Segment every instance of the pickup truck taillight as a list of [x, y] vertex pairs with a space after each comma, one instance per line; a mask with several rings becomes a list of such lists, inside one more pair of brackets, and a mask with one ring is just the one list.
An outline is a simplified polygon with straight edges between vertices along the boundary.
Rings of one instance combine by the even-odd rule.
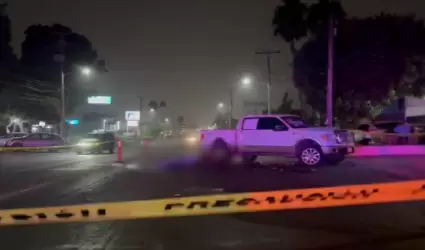
[[200, 140], [203, 140], [204, 138], [204, 134], [202, 132], [200, 135]]

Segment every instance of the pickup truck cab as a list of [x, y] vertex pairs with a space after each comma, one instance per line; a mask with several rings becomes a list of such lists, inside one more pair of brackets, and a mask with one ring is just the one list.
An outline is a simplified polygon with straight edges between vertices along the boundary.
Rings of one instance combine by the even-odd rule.
[[283, 115], [249, 115], [241, 118], [235, 130], [201, 130], [200, 144], [203, 155], [210, 160], [219, 161], [221, 162], [230, 160], [236, 154], [241, 155], [245, 162], [249, 163], [255, 160], [259, 155], [273, 155], [291, 158], [297, 158], [299, 163], [306, 166], [316, 166], [322, 163], [326, 163], [335, 165], [344, 160], [346, 155], [354, 152], [354, 141], [352, 135], [346, 130], [323, 127], [309, 127], [299, 116], [281, 114]]

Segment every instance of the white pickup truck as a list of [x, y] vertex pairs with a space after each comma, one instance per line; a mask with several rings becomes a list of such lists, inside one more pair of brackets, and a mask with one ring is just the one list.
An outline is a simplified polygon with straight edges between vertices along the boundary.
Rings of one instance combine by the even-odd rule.
[[201, 130], [200, 144], [203, 155], [208, 159], [221, 162], [228, 161], [236, 154], [240, 154], [246, 163], [250, 163], [256, 160], [257, 156], [262, 155], [273, 155], [291, 158], [297, 158], [299, 163], [306, 166], [316, 166], [322, 163], [326, 163], [335, 165], [344, 160], [346, 155], [354, 152], [354, 143], [353, 136], [346, 130], [322, 127], [309, 127], [299, 116], [293, 115], [248, 115], [239, 120], [236, 130]]

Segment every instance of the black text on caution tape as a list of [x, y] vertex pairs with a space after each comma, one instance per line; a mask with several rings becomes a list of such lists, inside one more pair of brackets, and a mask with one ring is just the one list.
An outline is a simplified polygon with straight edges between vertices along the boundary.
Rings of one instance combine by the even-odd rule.
[[45, 212], [31, 213], [23, 214], [25, 213], [20, 213], [0, 214], [0, 223], [7, 218], [12, 220], [17, 223], [22, 222], [33, 221], [31, 220], [45, 221], [54, 219], [57, 220], [67, 220], [72, 219], [75, 217], [81, 217], [90, 219], [94, 219], [94, 217], [100, 218], [102, 217], [106, 217], [107, 215], [106, 209], [98, 209], [94, 212], [84, 209], [83, 209], [78, 212], [71, 212], [64, 210], [60, 210], [57, 212]]
[[296, 202], [302, 202], [304, 203], [321, 201], [324, 202], [328, 200], [345, 200], [366, 199], [379, 192], [378, 188], [374, 189], [364, 189], [357, 192], [352, 192], [348, 190], [345, 192], [340, 193], [332, 192], [323, 193], [317, 192], [306, 194], [301, 193], [296, 195], [266, 196], [262, 199], [247, 197], [239, 199], [208, 200], [200, 200], [183, 203], [184, 202], [169, 203], [165, 205], [164, 210], [167, 211], [179, 209], [194, 210], [195, 209], [224, 208], [239, 207], [250, 206], [254, 207], [266, 204], [272, 205], [281, 204], [286, 204]]

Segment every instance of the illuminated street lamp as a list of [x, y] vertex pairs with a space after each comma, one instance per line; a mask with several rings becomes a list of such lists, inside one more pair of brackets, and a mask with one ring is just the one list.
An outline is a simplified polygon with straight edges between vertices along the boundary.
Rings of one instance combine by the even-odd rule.
[[92, 72], [91, 68], [87, 67], [82, 67], [81, 72], [83, 75], [89, 76]]
[[243, 77], [241, 81], [241, 82], [243, 86], [250, 86], [252, 82], [252, 78], [247, 76], [245, 77]]
[[165, 123], [169, 124], [167, 123], [169, 123], [169, 118], [165, 118]]
[[[234, 90], [235, 86], [233, 84], [230, 88], [229, 95], [230, 99], [229, 108], [229, 115], [228, 119], [229, 129], [232, 125], [233, 107], [233, 102]], [[243, 76], [238, 82], [238, 86], [236, 87], [239, 87], [239, 85], [242, 85], [242, 87], [250, 87], [253, 81], [253, 78], [250, 76]]]
[[150, 113], [154, 113], [155, 111], [155, 109], [151, 108], [150, 111]]
[[223, 104], [225, 103], [219, 102], [217, 105], [218, 110], [219, 109], [223, 109], [225, 105]]

